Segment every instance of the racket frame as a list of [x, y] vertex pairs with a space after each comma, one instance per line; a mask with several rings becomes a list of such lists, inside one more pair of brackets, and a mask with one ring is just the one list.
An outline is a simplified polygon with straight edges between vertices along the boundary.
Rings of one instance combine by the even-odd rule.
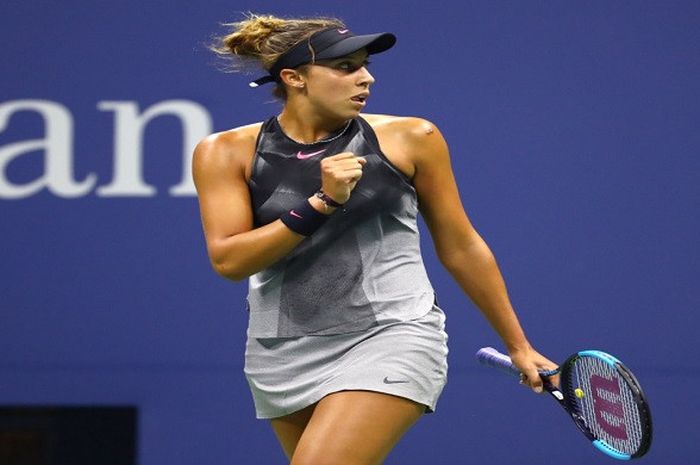
[[[540, 371], [544, 388], [570, 416], [576, 426], [592, 443], [597, 449], [610, 457], [620, 460], [628, 460], [640, 457], [647, 453], [651, 445], [652, 429], [651, 415], [649, 407], [640, 385], [630, 370], [616, 358], [609, 354], [596, 350], [585, 350], [576, 353], [567, 358], [556, 370]], [[642, 440], [638, 449], [634, 454], [628, 454], [621, 452], [595, 436], [588, 426], [586, 420], [580, 412], [574, 391], [578, 386], [569, 386], [570, 378], [569, 373], [578, 359], [584, 357], [594, 357], [610, 365], [624, 380], [632, 391], [634, 400], [639, 412], [642, 429]], [[521, 373], [508, 356], [490, 347], [486, 347], [479, 350], [476, 355], [478, 360], [483, 364], [498, 369], [514, 376], [520, 376]], [[561, 373], [561, 389], [554, 385], [548, 378]]]

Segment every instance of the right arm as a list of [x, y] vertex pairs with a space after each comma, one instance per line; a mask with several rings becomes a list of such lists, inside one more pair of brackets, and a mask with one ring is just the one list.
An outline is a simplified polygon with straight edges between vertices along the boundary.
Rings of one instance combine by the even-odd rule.
[[253, 215], [250, 196], [245, 175], [246, 166], [254, 150], [254, 140], [248, 135], [231, 131], [210, 136], [198, 144], [193, 154], [193, 175], [198, 194], [200, 210], [209, 258], [215, 271], [222, 276], [234, 280], [241, 280], [274, 263], [287, 254], [305, 238], [292, 231], [279, 220], [253, 230]]
[[[215, 271], [222, 276], [234, 280], [241, 280], [272, 265], [292, 251], [305, 237], [291, 230], [279, 219], [254, 230], [250, 193], [245, 175], [246, 167], [255, 149], [255, 135], [249, 126], [237, 130], [211, 135], [198, 144], [193, 154], [193, 176], [199, 199], [200, 210], [209, 258]], [[360, 178], [362, 162], [348, 154], [341, 154], [325, 159], [322, 165], [322, 182], [324, 191], [341, 203], [348, 200], [341, 195], [347, 190], [347, 196]], [[318, 198], [312, 197], [308, 200], [314, 208], [324, 213], [331, 213]]]

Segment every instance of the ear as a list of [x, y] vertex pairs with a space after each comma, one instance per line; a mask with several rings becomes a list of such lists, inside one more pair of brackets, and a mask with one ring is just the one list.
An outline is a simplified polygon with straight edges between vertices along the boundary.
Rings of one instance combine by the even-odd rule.
[[283, 69], [280, 73], [280, 78], [283, 84], [289, 87], [301, 89], [305, 87], [305, 78], [300, 74], [298, 70], [292, 69]]

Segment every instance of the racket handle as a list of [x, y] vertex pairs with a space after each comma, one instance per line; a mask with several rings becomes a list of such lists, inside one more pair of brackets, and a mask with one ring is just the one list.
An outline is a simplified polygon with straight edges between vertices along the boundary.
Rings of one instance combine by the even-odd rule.
[[476, 354], [476, 358], [481, 364], [498, 369], [512, 376], [519, 376], [520, 372], [512, 362], [510, 357], [491, 347], [483, 347]]

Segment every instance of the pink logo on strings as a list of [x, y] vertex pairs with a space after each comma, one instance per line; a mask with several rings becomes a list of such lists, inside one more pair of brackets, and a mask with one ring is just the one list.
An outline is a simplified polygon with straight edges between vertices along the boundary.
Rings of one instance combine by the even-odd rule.
[[296, 158], [302, 160], [307, 159], [325, 152], [325, 149], [322, 150], [305, 154], [300, 151], [296, 154]]
[[590, 384], [593, 395], [594, 408], [596, 419], [600, 427], [608, 434], [614, 438], [624, 440], [628, 439], [628, 433], [626, 429], [626, 425], [624, 407], [622, 401], [622, 396], [618, 380], [614, 379], [610, 379], [597, 375], [592, 375], [590, 379]]

